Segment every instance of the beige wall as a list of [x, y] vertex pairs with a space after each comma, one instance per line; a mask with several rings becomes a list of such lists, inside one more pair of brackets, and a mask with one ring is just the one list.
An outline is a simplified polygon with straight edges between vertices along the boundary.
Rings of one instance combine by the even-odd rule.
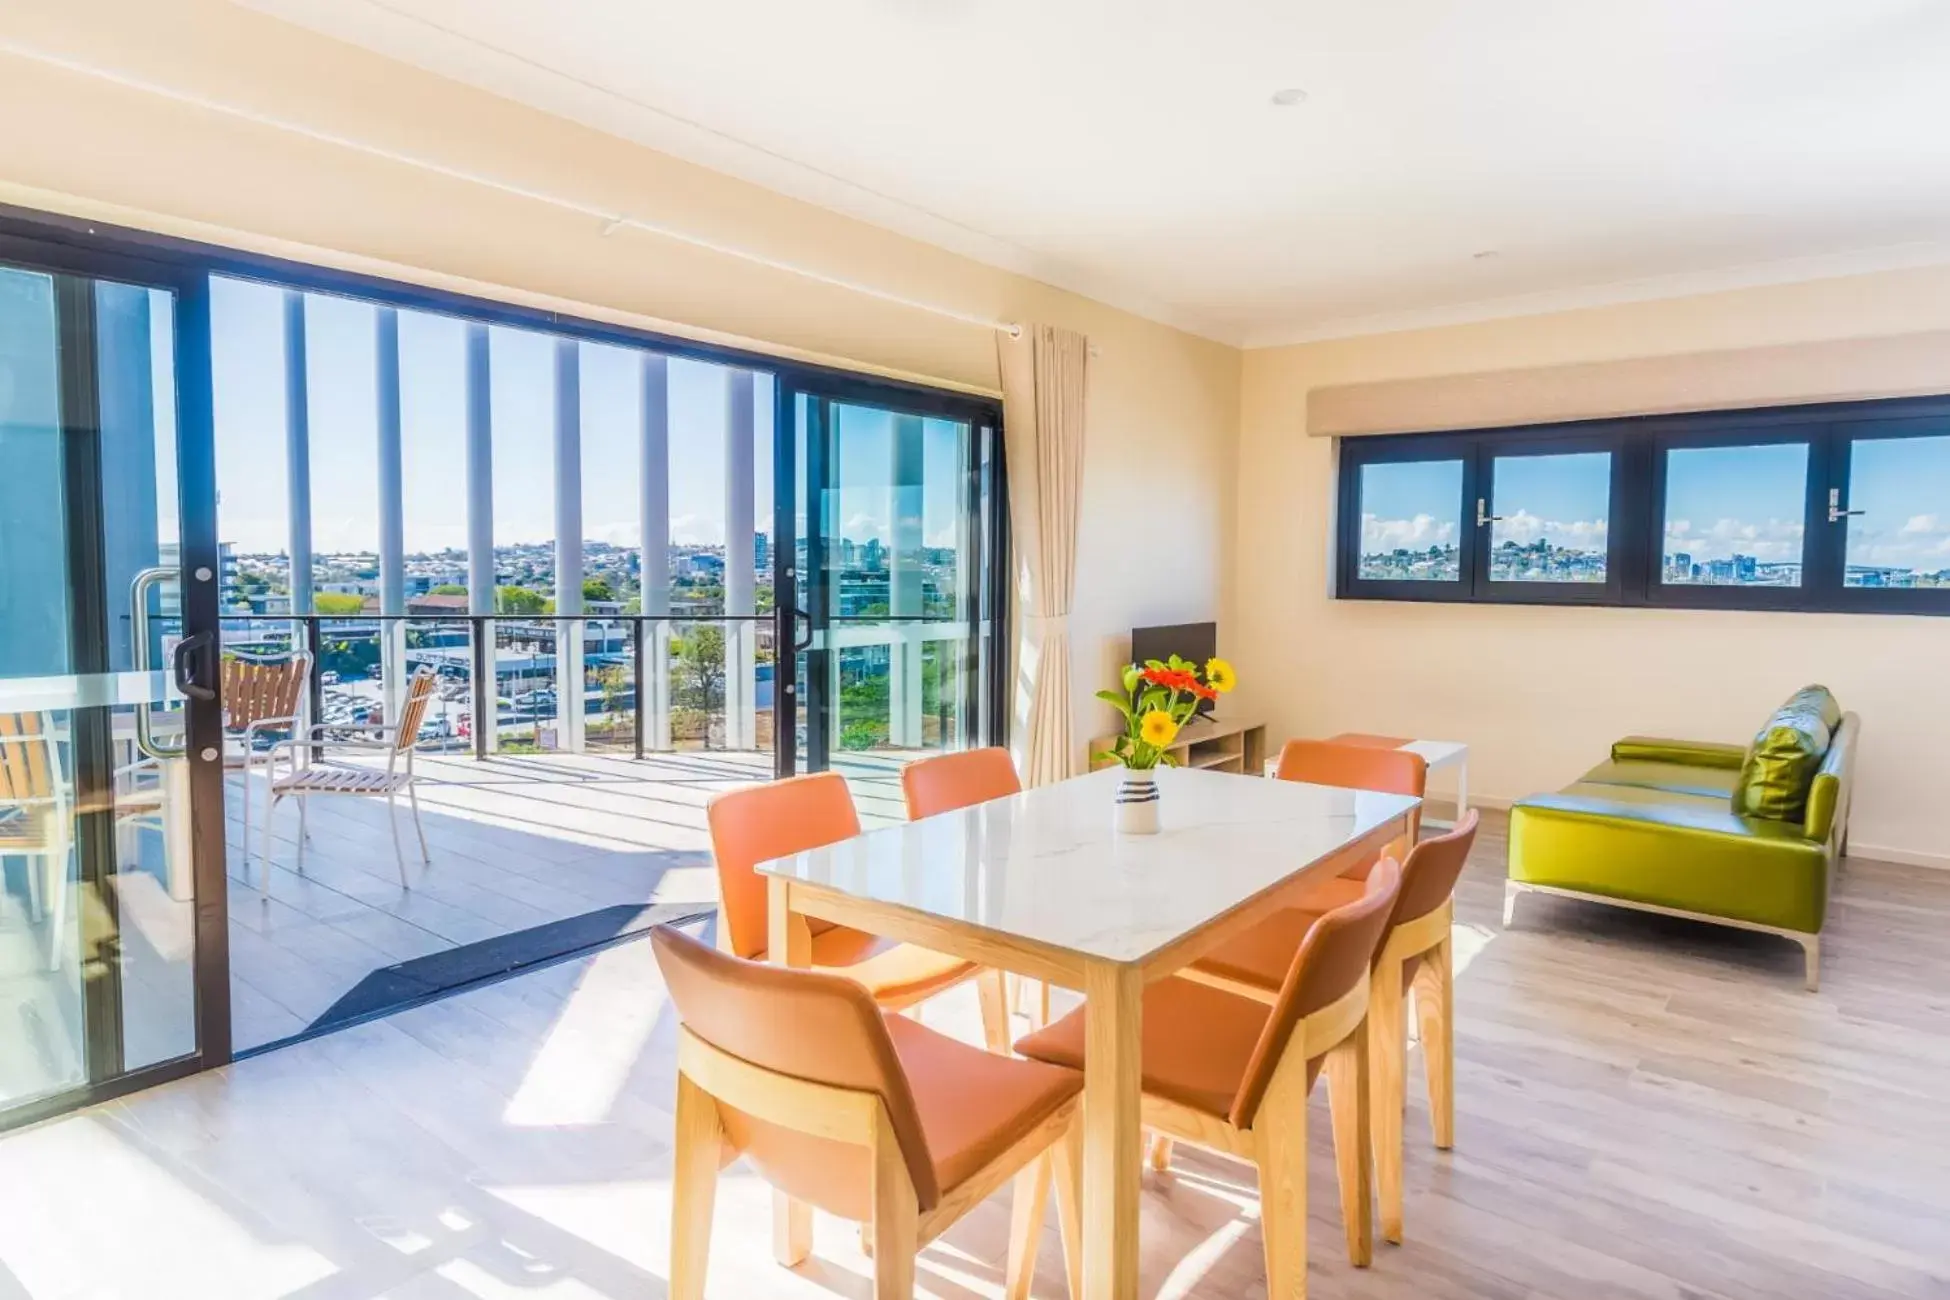
[[[1087, 701], [1107, 654], [1132, 624], [1220, 616], [1226, 582], [1240, 353], [354, 49], [217, 0], [26, 0], [7, 6], [6, 37], [32, 47], [519, 184], [673, 226], [791, 263], [992, 319], [1045, 321], [1086, 332], [1098, 351], [1090, 367], [1090, 427], [1075, 616], [1077, 727], [1101, 726], [1101, 706]], [[985, 391], [998, 391], [992, 333], [640, 232], [602, 236], [600, 223], [537, 203], [0, 54], [0, 193], [0, 201], [61, 210], [703, 337]], [[1150, 470], [1169, 461], [1176, 487], [1170, 540], [1122, 523]]]
[[1454, 607], [1332, 600], [1329, 593], [1335, 443], [1305, 436], [1306, 393], [1314, 386], [1942, 328], [1950, 324], [1950, 269], [1875, 275], [1247, 352], [1242, 391], [1237, 600], [1232, 632], [1250, 706], [1268, 715], [1280, 737], [1357, 730], [1464, 740], [1472, 746], [1472, 786], [1493, 799], [1558, 787], [1604, 756], [1610, 740], [1633, 731], [1744, 742], [1778, 700], [1808, 681], [1825, 681], [1864, 722], [1854, 833], [1857, 851], [1950, 862], [1940, 805], [1950, 774], [1950, 695], [1943, 672], [1950, 659], [1950, 619], [1609, 609]]

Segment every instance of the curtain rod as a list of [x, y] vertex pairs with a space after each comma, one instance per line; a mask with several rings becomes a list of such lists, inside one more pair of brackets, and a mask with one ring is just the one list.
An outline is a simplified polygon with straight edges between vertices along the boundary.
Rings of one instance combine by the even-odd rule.
[[602, 221], [601, 236], [608, 237], [624, 229], [640, 231], [905, 308], [1020, 337], [1022, 326], [1016, 322], [998, 321], [838, 277], [663, 224], [556, 195], [364, 141], [50, 53], [0, 37], [0, 53], [291, 134]]

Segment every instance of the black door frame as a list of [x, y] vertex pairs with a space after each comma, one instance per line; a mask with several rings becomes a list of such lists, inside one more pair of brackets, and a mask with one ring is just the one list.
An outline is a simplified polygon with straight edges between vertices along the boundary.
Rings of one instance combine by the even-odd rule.
[[[828, 375], [781, 375], [774, 391], [774, 594], [774, 774], [782, 779], [799, 773], [798, 714], [805, 708], [807, 770], [824, 770], [830, 763], [833, 741], [825, 683], [830, 680], [829, 649], [813, 648], [831, 628], [831, 606], [825, 581], [823, 520], [815, 494], [830, 482], [833, 467], [828, 462], [834, 405], [855, 405], [967, 424], [972, 442], [961, 502], [974, 524], [965, 605], [958, 615], [970, 628], [971, 644], [980, 647], [986, 628], [991, 641], [979, 673], [963, 673], [964, 714], [977, 720], [984, 744], [999, 745], [1007, 741], [1006, 681], [1008, 668], [1006, 477], [1000, 402], [943, 391], [892, 390], [878, 381]], [[804, 399], [806, 466], [797, 464], [800, 400]], [[798, 698], [798, 654], [807, 655], [806, 700]], [[805, 542], [805, 569], [801, 572], [797, 559], [801, 541]], [[803, 512], [805, 536], [798, 530]]]
[[[106, 590], [96, 341], [92, 281], [104, 281], [169, 292], [174, 297], [172, 341], [176, 398], [179, 574], [184, 636], [216, 632], [220, 605], [207, 276], [169, 261], [0, 230], [0, 265], [55, 276], [61, 411], [70, 513], [67, 520], [75, 674], [95, 675], [109, 672], [108, 633], [115, 594]], [[0, 1111], [0, 1131], [227, 1063], [232, 1056], [221, 712], [219, 701], [186, 698], [186, 761], [189, 765], [194, 947], [192, 962], [194, 1048], [189, 1054], [129, 1071], [121, 1070], [120, 971], [108, 962], [103, 977], [83, 982], [87, 1077], [80, 1086]], [[114, 892], [102, 886], [115, 871], [112, 784], [102, 784], [113, 763], [109, 737], [110, 707], [106, 705], [72, 710], [78, 888], [97, 897], [115, 922]], [[214, 751], [217, 761], [203, 761], [198, 755]]]

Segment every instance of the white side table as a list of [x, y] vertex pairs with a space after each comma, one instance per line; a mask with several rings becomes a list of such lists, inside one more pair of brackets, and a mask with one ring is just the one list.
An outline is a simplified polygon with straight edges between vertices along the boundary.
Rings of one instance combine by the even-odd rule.
[[[1421, 756], [1431, 772], [1444, 767], [1455, 767], [1457, 789], [1455, 819], [1459, 821], [1468, 809], [1468, 745], [1462, 742], [1404, 739], [1357, 734], [1345, 734], [1328, 738], [1330, 743], [1358, 744], [1371, 747], [1402, 749]], [[1453, 828], [1455, 821], [1423, 817], [1421, 825], [1444, 829]], [[1269, 777], [1275, 776], [1279, 761], [1276, 755], [1267, 759], [1264, 765], [1264, 774]]]

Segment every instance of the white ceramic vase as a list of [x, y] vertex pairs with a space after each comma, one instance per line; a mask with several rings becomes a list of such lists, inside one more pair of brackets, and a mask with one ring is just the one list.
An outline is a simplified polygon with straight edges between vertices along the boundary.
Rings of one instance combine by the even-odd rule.
[[1114, 828], [1117, 833], [1134, 835], [1158, 833], [1160, 828], [1160, 793], [1155, 770], [1138, 770], [1126, 768], [1116, 789], [1114, 812]]

